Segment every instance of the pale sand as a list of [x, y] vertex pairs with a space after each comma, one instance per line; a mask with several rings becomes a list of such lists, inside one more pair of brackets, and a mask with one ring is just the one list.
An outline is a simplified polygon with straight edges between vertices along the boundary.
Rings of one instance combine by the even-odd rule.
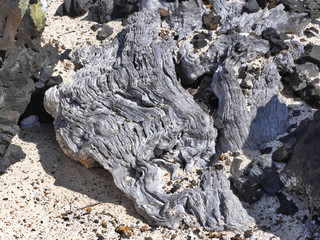
[[[116, 227], [122, 224], [130, 227], [133, 231], [132, 239], [146, 239], [151, 236], [153, 240], [160, 239], [208, 239], [210, 233], [201, 229], [184, 229], [172, 230], [160, 227], [156, 228], [149, 226], [143, 218], [138, 215], [132, 202], [119, 190], [115, 187], [111, 174], [101, 168], [87, 169], [80, 164], [65, 156], [55, 140], [54, 130], [51, 124], [41, 124], [41, 126], [22, 130], [13, 140], [4, 160], [6, 171], [0, 177], [1, 196], [0, 201], [0, 239], [97, 239], [102, 236], [106, 239], [119, 239], [120, 235], [115, 232]], [[256, 229], [250, 239], [303, 239], [307, 236], [306, 227], [302, 222], [303, 216], [309, 214], [305, 200], [291, 194], [300, 211], [293, 217], [284, 216], [275, 212], [279, 204], [276, 198], [266, 196], [259, 202], [250, 207], [244, 204], [260, 223], [260, 229]], [[48, 25], [43, 36], [43, 44], [50, 42], [57, 46], [60, 53], [68, 48], [73, 49], [78, 46], [102, 44], [95, 39], [96, 34], [89, 27], [95, 23], [85, 20], [85, 16], [72, 19], [68, 17], [53, 17], [54, 12], [63, 0], [48, 0]], [[73, 65], [70, 61], [59, 62], [55, 74], [61, 74], [66, 81], [74, 72]], [[305, 111], [301, 118], [305, 116], [311, 116], [314, 110], [307, 107], [302, 102], [292, 98], [287, 98], [289, 103]], [[252, 156], [257, 156], [256, 152], [245, 154], [241, 152], [242, 157], [249, 162]], [[122, 30], [120, 21], [109, 23], [118, 31]], [[236, 233], [224, 232], [219, 234], [223, 235], [223, 239], [230, 239]], [[302, 119], [292, 118], [289, 123], [298, 122]], [[274, 141], [268, 145], [277, 146], [280, 142]], [[111, 41], [115, 35], [104, 41]]]

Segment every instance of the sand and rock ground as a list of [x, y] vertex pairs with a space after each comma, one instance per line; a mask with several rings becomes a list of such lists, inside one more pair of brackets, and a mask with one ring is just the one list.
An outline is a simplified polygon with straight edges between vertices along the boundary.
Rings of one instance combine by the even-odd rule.
[[[54, 130], [52, 124], [41, 124], [31, 128], [23, 129], [13, 140], [4, 160], [4, 173], [0, 175], [0, 239], [120, 239], [124, 237], [121, 232], [126, 233], [129, 239], [144, 239], [148, 240], [171, 239], [241, 239], [246, 236], [236, 237], [236, 233], [228, 232], [211, 232], [205, 231], [201, 228], [172, 230], [160, 227], [152, 227], [136, 212], [133, 204], [114, 184], [111, 174], [101, 168], [86, 169], [79, 163], [65, 156], [55, 139]], [[307, 239], [314, 223], [310, 219], [308, 205], [305, 198], [291, 193], [286, 193], [295, 203], [300, 210], [293, 216], [286, 216], [276, 213], [279, 203], [276, 197], [264, 196], [261, 201], [251, 206], [244, 204], [251, 215], [255, 217], [258, 225], [253, 231], [246, 234], [247, 239]], [[96, 33], [90, 29], [93, 22], [88, 21], [85, 16], [74, 18], [53, 16], [57, 8], [64, 0], [48, 0], [47, 19], [47, 26], [43, 36], [43, 44], [50, 43], [58, 49], [59, 53], [82, 46], [104, 44], [96, 39]], [[286, 96], [293, 110], [300, 109], [302, 114], [298, 117], [292, 117], [290, 123], [298, 122], [303, 118], [311, 116], [314, 110], [309, 108], [300, 100]], [[73, 64], [68, 59], [58, 64], [55, 70], [56, 75], [60, 74], [66, 82], [73, 73]], [[121, 20], [108, 23], [115, 29], [115, 33], [104, 41], [112, 41], [116, 33], [122, 29]], [[259, 153], [241, 153], [243, 160]], [[276, 146], [280, 143], [275, 141], [269, 146]]]

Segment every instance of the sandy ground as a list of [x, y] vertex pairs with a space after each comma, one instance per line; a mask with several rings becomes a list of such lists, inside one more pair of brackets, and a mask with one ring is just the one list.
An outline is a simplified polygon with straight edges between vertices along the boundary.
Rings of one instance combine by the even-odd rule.
[[[231, 239], [237, 233], [227, 232], [209, 232], [202, 229], [185, 229], [171, 230], [166, 228], [149, 226], [137, 213], [132, 202], [114, 185], [112, 177], [108, 172], [101, 168], [87, 169], [77, 162], [65, 156], [56, 141], [53, 127], [50, 123], [22, 130], [14, 139], [4, 159], [4, 172], [0, 177], [0, 239], [122, 239], [121, 235], [116, 231], [119, 226], [124, 225], [131, 239], [143, 239], [147, 240], [168, 239]], [[282, 239], [286, 240], [301, 239], [306, 239], [313, 222], [306, 220], [309, 216], [308, 204], [303, 197], [286, 193], [298, 206], [299, 212], [292, 216], [284, 216], [275, 212], [279, 205], [277, 198], [264, 196], [262, 200], [251, 206], [244, 204], [250, 214], [255, 217], [258, 225], [247, 239]], [[85, 16], [73, 19], [68, 17], [53, 17], [54, 13], [63, 0], [47, 0], [48, 4], [47, 17], [47, 27], [43, 35], [43, 44], [50, 43], [58, 48], [60, 53], [68, 49], [89, 45], [99, 45], [104, 43], [96, 40], [96, 32], [91, 31], [90, 26], [95, 23], [88, 21]], [[291, 106], [290, 124], [297, 122], [306, 117], [311, 117], [314, 110], [308, 107], [301, 101], [283, 92], [287, 99], [287, 104]], [[61, 74], [66, 81], [73, 73], [73, 64], [68, 59], [58, 63], [54, 74]], [[241, 152], [241, 157], [248, 160], [260, 154], [257, 152], [245, 153]], [[117, 32], [122, 29], [120, 20], [109, 23]], [[292, 116], [292, 110], [301, 109], [301, 115], [296, 117]], [[267, 146], [279, 146], [280, 142], [274, 141]], [[104, 41], [112, 41], [114, 35]]]

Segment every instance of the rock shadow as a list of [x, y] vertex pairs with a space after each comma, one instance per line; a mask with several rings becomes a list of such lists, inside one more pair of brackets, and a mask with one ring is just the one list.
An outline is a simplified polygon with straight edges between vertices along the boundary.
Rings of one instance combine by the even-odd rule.
[[278, 95], [274, 95], [265, 106], [262, 106], [257, 109], [257, 112], [255, 117], [251, 123], [249, 130], [249, 135], [243, 146], [244, 149], [253, 147], [259, 149], [265, 144], [276, 139], [276, 138], [284, 133], [287, 129], [289, 125], [288, 110], [285, 103], [281, 102]]
[[127, 214], [136, 218], [143, 222], [147, 222], [136, 212], [133, 202], [129, 199], [115, 186], [112, 175], [107, 171], [101, 167], [95, 167], [87, 170], [83, 165], [76, 161], [71, 159], [65, 155], [56, 140], [53, 124], [41, 124], [41, 127], [34, 127], [20, 131], [19, 137], [26, 142], [31, 142], [36, 144], [40, 157], [40, 161], [45, 171], [55, 179], [55, 183], [54, 184], [85, 195], [99, 202], [106, 203], [111, 203], [117, 205], [122, 205], [126, 210]]
[[[250, 216], [254, 218], [257, 224], [259, 229], [273, 234], [281, 239], [293, 239], [293, 236], [300, 236], [296, 239], [305, 239], [307, 232], [308, 225], [301, 222], [305, 215], [304, 209], [305, 205], [303, 198], [295, 194], [286, 192], [280, 179], [279, 167], [272, 159], [272, 153], [276, 148], [271, 149], [265, 153], [263, 151], [269, 143], [287, 132], [289, 128], [289, 112], [285, 103], [279, 99], [279, 95], [274, 95], [266, 105], [258, 108], [256, 116], [250, 125], [249, 135], [243, 146], [243, 154], [252, 161], [248, 166], [248, 172], [244, 171], [244, 175], [247, 179], [246, 183], [241, 183], [245, 190], [245, 194], [255, 194], [260, 200], [251, 204], [243, 203]], [[288, 208], [292, 201], [298, 208], [296, 213], [291, 212], [292, 216], [279, 213], [280, 208]], [[241, 196], [240, 191], [244, 192], [243, 189], [234, 191], [241, 198], [248, 198], [248, 196]], [[279, 201], [279, 196], [286, 196], [282, 193], [286, 193], [288, 197], [282, 202], [283, 198]], [[255, 154], [254, 151], [258, 151], [263, 152]], [[257, 193], [259, 191], [263, 192], [263, 194]], [[248, 187], [255, 184], [255, 187]], [[291, 229], [290, 233], [287, 231]]]

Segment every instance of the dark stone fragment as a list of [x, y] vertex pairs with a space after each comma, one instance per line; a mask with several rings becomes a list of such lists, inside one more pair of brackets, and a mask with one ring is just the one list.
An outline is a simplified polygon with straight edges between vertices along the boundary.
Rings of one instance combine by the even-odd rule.
[[97, 39], [101, 41], [105, 39], [113, 34], [113, 28], [107, 25], [108, 24], [103, 24], [101, 31], [99, 31], [97, 35]]
[[295, 124], [291, 124], [288, 128], [287, 132], [291, 132], [291, 130], [297, 128], [297, 123], [293, 123]]
[[269, 54], [271, 54], [273, 56], [281, 52], [281, 50], [287, 49], [288, 47], [283, 41], [280, 36], [275, 29], [271, 28], [268, 28], [263, 31], [262, 32], [261, 37], [269, 42], [271, 48], [269, 52]]
[[193, 235], [194, 234], [197, 236], [199, 236], [200, 232], [200, 231], [201, 230], [197, 229], [193, 231]]
[[317, 34], [319, 33], [317, 29], [313, 27], [309, 27], [311, 28], [307, 28], [303, 33], [309, 38], [316, 36], [316, 34]]
[[277, 209], [277, 213], [279, 214], [290, 215], [294, 215], [298, 210], [298, 209], [295, 204], [294, 204], [292, 200], [289, 201], [283, 193], [280, 192], [276, 194], [276, 195], [279, 201], [280, 205], [281, 206]]
[[258, 184], [251, 184], [247, 181], [243, 181], [241, 177], [243, 175], [243, 171], [240, 171], [240, 165], [242, 161], [241, 159], [235, 158], [232, 163], [231, 166], [231, 181], [233, 186], [236, 190], [238, 194], [238, 195], [242, 200], [251, 204], [258, 201], [263, 196], [263, 192], [261, 188]]
[[213, 167], [217, 170], [223, 170], [223, 168], [224, 168], [222, 164], [217, 164]]
[[309, 118], [305, 118], [307, 119], [302, 120], [299, 125], [298, 128], [289, 134], [283, 137], [279, 138], [280, 141], [285, 144], [287, 142], [291, 141], [292, 138], [298, 139], [301, 138], [307, 129], [311, 121]]
[[50, 44], [46, 44], [41, 48], [40, 53], [37, 57], [37, 61], [40, 67], [53, 67], [58, 63], [59, 59], [59, 55], [55, 47], [54, 47]]
[[304, 2], [300, 0], [280, 0], [280, 1], [286, 8], [286, 10], [293, 12], [302, 13], [306, 11], [306, 9], [304, 5]]
[[214, 14], [211, 10], [208, 14], [206, 13], [203, 14], [202, 19], [203, 23], [203, 27], [210, 30], [216, 30], [218, 26], [220, 23], [221, 17], [219, 16], [214, 15]]
[[294, 147], [297, 141], [293, 136], [290, 140], [285, 143], [272, 154], [272, 160], [276, 162], [288, 162], [293, 152]]
[[102, 24], [119, 18], [123, 18], [128, 16], [130, 14], [138, 11], [139, 9], [138, 5], [140, 2], [140, 0], [120, 0], [116, 1], [104, 0], [94, 0], [90, 5], [89, 9], [88, 18], [93, 21], [95, 21]]
[[236, 234], [233, 238], [232, 236], [230, 240], [243, 240], [243, 239], [240, 234]]
[[244, 237], [246, 238], [250, 238], [254, 235], [253, 234], [252, 230], [248, 230], [244, 232]]
[[68, 14], [65, 8], [65, 4], [63, 2], [58, 8], [55, 13], [54, 16], [58, 16], [62, 17], [63, 16], [68, 15]]
[[257, 2], [260, 8], [262, 8], [262, 9], [266, 7], [268, 2], [267, 0], [257, 0]]
[[308, 104], [314, 108], [319, 108], [320, 106], [320, 88], [318, 84], [315, 83], [317, 83], [317, 79], [316, 79], [310, 83], [306, 88], [302, 90], [300, 94], [302, 100], [303, 99]]
[[301, 114], [299, 110], [294, 110], [293, 113], [294, 118], [295, 117], [300, 116], [300, 114]]
[[100, 24], [94, 24], [90, 27], [91, 29], [91, 30], [95, 32], [100, 28], [103, 26]]
[[307, 194], [310, 201], [314, 208], [320, 208], [320, 183], [319, 179], [320, 173], [320, 140], [319, 142], [320, 134], [320, 109], [314, 115], [313, 119], [306, 130], [303, 135], [298, 141], [295, 147], [291, 158], [282, 173], [282, 178], [284, 182], [290, 183], [290, 179], [294, 179], [294, 185], [288, 185], [288, 187], [298, 192]]
[[72, 50], [70, 49], [66, 49], [60, 56], [59, 60], [62, 61], [66, 60], [64, 59], [70, 60], [71, 59], [70, 56], [69, 56]]
[[318, 65], [319, 68], [320, 66], [320, 45], [312, 45], [308, 44], [305, 48], [306, 56], [307, 60], [309, 60], [309, 61], [314, 63]]
[[263, 156], [263, 154], [267, 154], [271, 153], [272, 149], [272, 147], [267, 147], [262, 149], [261, 148], [260, 152]]
[[259, 11], [260, 9], [260, 8], [256, 0], [248, 0], [243, 6], [243, 11], [249, 13], [254, 13]]
[[97, 240], [98, 239], [99, 240], [103, 240], [106, 239], [102, 236], [98, 236]]
[[174, 185], [172, 189], [171, 188], [170, 193], [174, 194], [180, 187], [181, 189], [181, 185], [179, 184], [175, 184], [177, 185]]
[[283, 186], [278, 174], [277, 171], [275, 164], [272, 160], [268, 155], [261, 155], [261, 156], [250, 163], [245, 171], [245, 173], [248, 177], [248, 182], [251, 184], [259, 184], [264, 190], [266, 192], [271, 196], [274, 196], [282, 187]]
[[239, 157], [240, 155], [240, 153], [238, 152], [233, 152], [232, 155], [234, 157]]
[[315, 19], [320, 17], [320, 4], [319, 0], [308, 0], [310, 1], [305, 1], [306, 5], [307, 10], [308, 8], [310, 18]]
[[315, 77], [319, 75], [319, 70], [318, 66], [313, 63], [309, 62], [302, 64], [297, 66], [293, 68], [295, 70], [294, 71], [290, 76], [290, 81], [289, 83], [295, 91], [298, 91], [304, 89], [308, 84], [311, 80], [312, 77]]
[[200, 49], [206, 46], [207, 44], [206, 39], [205, 41], [206, 35], [202, 34], [196, 34], [192, 40], [192, 43], [195, 49]]
[[315, 214], [315, 215], [312, 216], [312, 220], [316, 222], [315, 223], [319, 225], [320, 223], [320, 215]]
[[59, 6], [55, 14], [55, 16], [63, 16], [67, 15], [71, 17], [75, 17], [80, 16], [86, 13], [87, 12], [91, 2], [91, 0], [64, 0], [64, 3]]
[[288, 48], [288, 47], [284, 42], [280, 40], [277, 40], [273, 42], [272, 45], [271, 50], [270, 52], [272, 56], [273, 56], [279, 53], [283, 50]]

